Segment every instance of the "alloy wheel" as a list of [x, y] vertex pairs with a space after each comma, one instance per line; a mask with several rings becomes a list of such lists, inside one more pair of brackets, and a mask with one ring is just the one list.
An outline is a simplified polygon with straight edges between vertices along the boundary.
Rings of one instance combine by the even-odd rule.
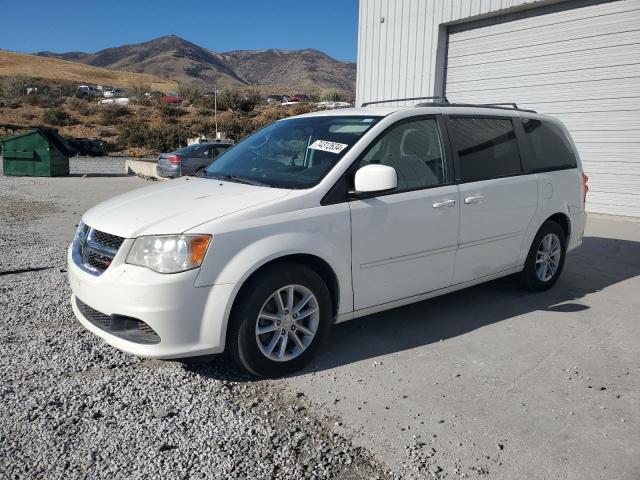
[[255, 333], [257, 343], [263, 355], [273, 361], [282, 362], [291, 360], [302, 354], [312, 342], [318, 329], [320, 318], [318, 302], [314, 294], [307, 288], [301, 285], [288, 285], [279, 289], [271, 295], [263, 305], [257, 317]]
[[560, 263], [562, 252], [560, 240], [557, 235], [553, 233], [550, 233], [543, 237], [536, 253], [536, 274], [539, 280], [543, 282], [546, 282], [552, 279], [557, 271]]

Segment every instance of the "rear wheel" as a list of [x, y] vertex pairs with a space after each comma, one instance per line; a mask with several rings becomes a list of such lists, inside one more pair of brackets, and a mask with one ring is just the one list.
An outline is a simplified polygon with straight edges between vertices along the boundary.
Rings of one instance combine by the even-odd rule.
[[279, 263], [258, 274], [245, 285], [233, 309], [228, 336], [230, 352], [236, 362], [254, 375], [265, 377], [276, 377], [288, 374], [300, 369], [312, 359], [329, 332], [332, 317], [331, 298], [327, 287], [321, 277], [313, 270], [303, 265], [295, 263]]
[[562, 273], [566, 252], [566, 237], [563, 229], [556, 223], [552, 221], [547, 221], [541, 227], [535, 237], [526, 260], [524, 269], [518, 275], [519, 283], [528, 290], [533, 291], [543, 291], [552, 287], [557, 281]]

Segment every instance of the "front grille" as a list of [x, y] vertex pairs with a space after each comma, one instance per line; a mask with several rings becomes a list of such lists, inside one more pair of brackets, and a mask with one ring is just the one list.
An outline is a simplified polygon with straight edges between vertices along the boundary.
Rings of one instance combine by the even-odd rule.
[[92, 252], [89, 252], [86, 257], [86, 264], [98, 271], [102, 272], [107, 269], [113, 259], [108, 256]]
[[121, 237], [100, 231], [87, 225], [85, 225], [82, 231], [74, 241], [73, 250], [73, 256], [75, 263], [88, 272], [94, 275], [101, 275], [110, 265], [125, 239]]
[[87, 305], [76, 297], [76, 305], [81, 314], [91, 323], [102, 330], [120, 338], [136, 343], [143, 344], [156, 344], [160, 342], [160, 336], [147, 324], [141, 320], [130, 317], [115, 314], [113, 315], [108, 315], [98, 311]]
[[94, 229], [94, 237], [95, 241], [102, 245], [106, 246], [116, 251], [120, 248], [124, 240], [124, 238], [113, 235], [103, 232]]

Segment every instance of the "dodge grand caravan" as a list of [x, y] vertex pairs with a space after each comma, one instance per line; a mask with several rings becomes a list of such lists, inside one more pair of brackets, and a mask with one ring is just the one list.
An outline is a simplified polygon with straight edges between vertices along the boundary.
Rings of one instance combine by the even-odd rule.
[[409, 108], [370, 107], [318, 112], [280, 120], [254, 133], [221, 156], [198, 177], [184, 177], [121, 195], [96, 206], [83, 215], [68, 255], [73, 310], [82, 325], [115, 347], [143, 357], [176, 358], [228, 351], [243, 368], [258, 376], [279, 376], [301, 368], [320, 349], [332, 324], [430, 298], [513, 273], [525, 288], [539, 292], [553, 286], [561, 274], [567, 253], [581, 245], [586, 216], [584, 207], [587, 185], [578, 154], [566, 128], [556, 119], [517, 108], [432, 103]]

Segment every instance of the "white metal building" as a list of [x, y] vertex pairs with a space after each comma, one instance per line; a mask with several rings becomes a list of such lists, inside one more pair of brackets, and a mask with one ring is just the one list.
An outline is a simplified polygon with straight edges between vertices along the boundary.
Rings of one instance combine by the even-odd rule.
[[640, 0], [554, 0], [360, 0], [357, 88], [357, 102], [422, 96], [445, 95], [450, 102], [516, 102], [519, 106], [559, 117], [570, 129], [580, 152], [591, 186], [587, 207], [589, 211], [621, 215], [640, 216]]

